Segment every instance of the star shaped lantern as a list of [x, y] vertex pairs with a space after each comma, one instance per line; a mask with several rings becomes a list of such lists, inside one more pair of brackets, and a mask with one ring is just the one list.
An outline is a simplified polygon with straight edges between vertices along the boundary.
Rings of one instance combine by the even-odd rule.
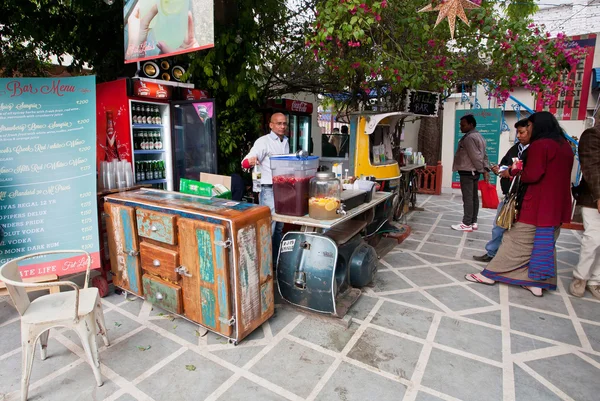
[[435, 25], [436, 26], [447, 16], [452, 39], [454, 37], [455, 25], [455, 21], [457, 16], [465, 23], [469, 26], [469, 21], [466, 16], [465, 9], [474, 9], [480, 7], [477, 3], [478, 1], [473, 2], [468, 0], [441, 0], [438, 5], [434, 7], [431, 3], [417, 12], [424, 12], [439, 11], [439, 13]]

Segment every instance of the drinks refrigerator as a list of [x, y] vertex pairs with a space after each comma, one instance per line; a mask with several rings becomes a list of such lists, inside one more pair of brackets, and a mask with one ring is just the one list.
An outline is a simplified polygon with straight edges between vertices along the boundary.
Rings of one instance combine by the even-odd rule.
[[[173, 89], [169, 86], [149, 82], [122, 79], [97, 85], [97, 161], [99, 174], [107, 174], [101, 169], [102, 161], [110, 162], [114, 160], [129, 162], [134, 169], [133, 176], [135, 184], [140, 185], [144, 184], [151, 185], [155, 188], [173, 190], [173, 179], [171, 137], [171, 117], [168, 99]], [[100, 175], [97, 180], [102, 184], [104, 178]], [[141, 94], [149, 97], [133, 96], [135, 94]], [[101, 188], [111, 190], [116, 188]]]

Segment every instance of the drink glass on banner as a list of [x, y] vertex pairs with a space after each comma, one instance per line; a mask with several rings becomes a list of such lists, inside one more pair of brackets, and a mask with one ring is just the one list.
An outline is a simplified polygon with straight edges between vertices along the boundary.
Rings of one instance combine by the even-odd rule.
[[155, 18], [156, 24], [153, 29], [156, 42], [162, 42], [173, 51], [180, 47], [186, 38], [188, 27], [189, 0], [157, 0], [158, 4], [158, 14]]

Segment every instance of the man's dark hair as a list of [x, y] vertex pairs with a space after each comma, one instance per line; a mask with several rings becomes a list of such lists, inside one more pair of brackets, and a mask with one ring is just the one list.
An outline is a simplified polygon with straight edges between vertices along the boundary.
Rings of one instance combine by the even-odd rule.
[[473, 115], [469, 114], [460, 118], [461, 121], [464, 120], [475, 128], [477, 124], [476, 120]]
[[341, 133], [344, 134], [348, 134], [349, 130], [348, 131], [348, 126], [346, 125], [342, 125], [341, 128]]
[[517, 123], [515, 123], [514, 127], [517, 129], [521, 127], [527, 127], [529, 120], [527, 118], [519, 120]]
[[531, 139], [531, 142], [541, 139], [552, 139], [556, 141], [566, 141], [566, 137], [555, 116], [549, 112], [543, 111], [535, 113], [528, 117], [528, 121], [533, 124]]

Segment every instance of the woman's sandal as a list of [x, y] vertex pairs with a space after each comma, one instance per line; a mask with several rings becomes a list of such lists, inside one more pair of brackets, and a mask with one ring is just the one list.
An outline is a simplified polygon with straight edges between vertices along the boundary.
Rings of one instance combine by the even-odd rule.
[[527, 290], [533, 295], [536, 297], [542, 297], [543, 295], [543, 291], [541, 288], [539, 294], [535, 292], [534, 292], [533, 288], [539, 288], [537, 287], [530, 287], [522, 285], [521, 287]]
[[468, 274], [464, 276], [466, 280], [470, 282], [488, 285], [490, 285], [490, 286], [495, 284], [495, 281], [490, 283], [490, 282], [483, 281], [477, 274]]

